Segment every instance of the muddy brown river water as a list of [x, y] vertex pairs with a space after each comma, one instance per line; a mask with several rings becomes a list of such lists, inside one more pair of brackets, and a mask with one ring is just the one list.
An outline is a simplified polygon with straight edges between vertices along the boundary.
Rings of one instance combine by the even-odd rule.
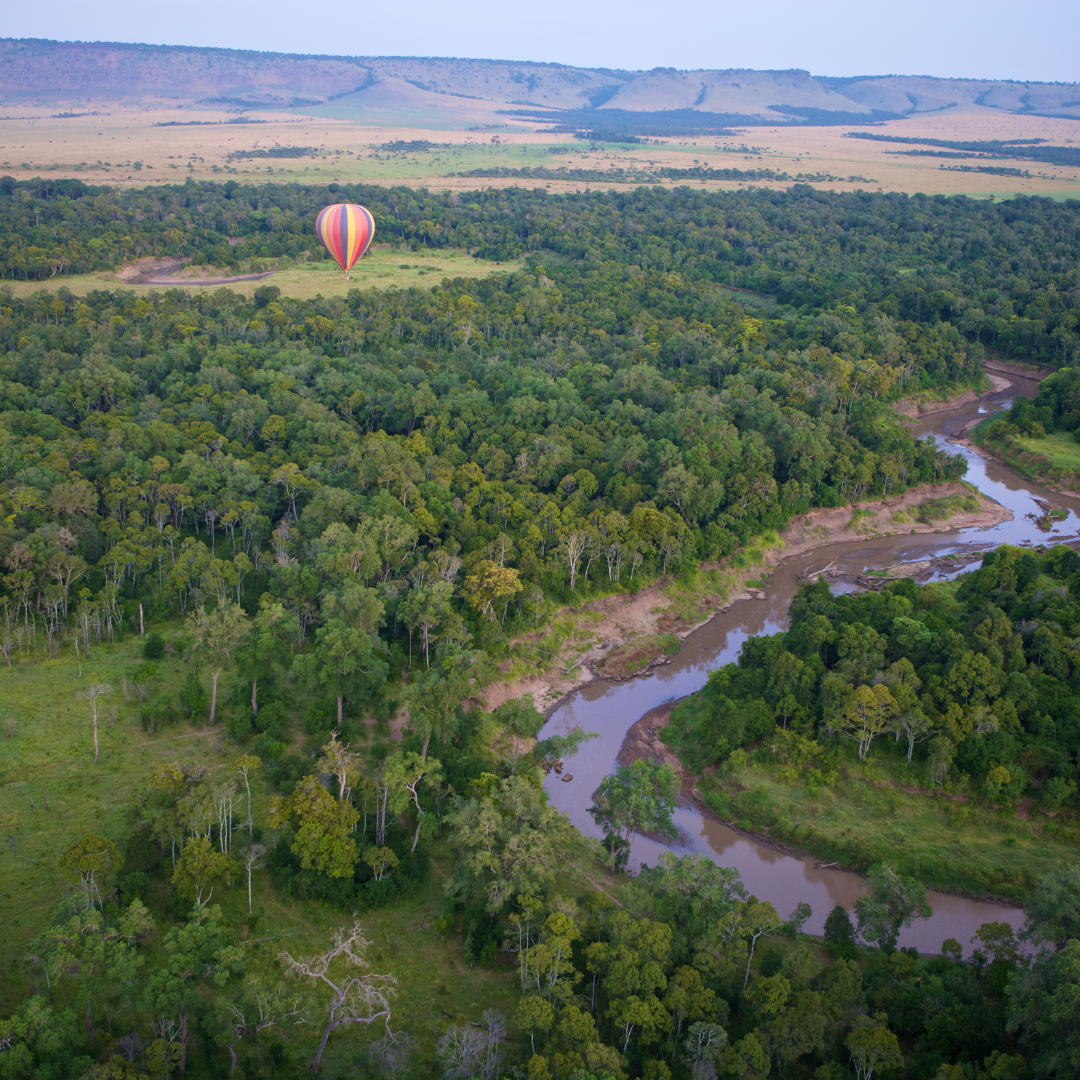
[[[1006, 543], [1033, 546], [1075, 539], [1080, 535], [1080, 501], [1039, 487], [954, 442], [975, 418], [1008, 408], [1014, 396], [1035, 396], [1036, 381], [1011, 375], [1011, 386], [956, 409], [914, 422], [913, 431], [919, 438], [931, 436], [968, 458], [967, 480], [1013, 512], [1013, 520], [989, 528], [948, 531], [938, 535], [896, 536], [825, 546], [781, 562], [764, 588], [765, 599], [740, 601], [691, 635], [671, 664], [620, 684], [598, 679], [566, 696], [553, 712], [540, 737], [578, 727], [599, 732], [568, 764], [574, 781], [564, 784], [552, 773], [545, 783], [552, 803], [586, 834], [600, 835], [588, 811], [592, 794], [605, 776], [612, 772], [628, 730], [649, 710], [700, 689], [713, 669], [735, 660], [745, 639], [786, 629], [788, 606], [799, 585], [799, 573], [829, 566], [855, 573]], [[861, 875], [841, 870], [815, 868], [820, 859], [784, 854], [684, 804], [674, 816], [679, 838], [670, 846], [642, 836], [634, 839], [630, 865], [653, 864], [665, 849], [681, 854], [702, 852], [718, 863], [738, 869], [748, 892], [772, 902], [784, 918], [803, 900], [814, 910], [804, 930], [820, 935], [827, 913], [838, 903], [850, 909], [866, 885]], [[1024, 916], [1018, 907], [928, 891], [933, 916], [901, 932], [900, 944], [936, 954], [945, 938], [955, 938], [970, 952], [969, 940], [984, 921], [1006, 921], [1018, 929]], [[1028, 515], [1043, 513], [1036, 500], [1050, 502], [1069, 512], [1049, 533], [1042, 533]]]

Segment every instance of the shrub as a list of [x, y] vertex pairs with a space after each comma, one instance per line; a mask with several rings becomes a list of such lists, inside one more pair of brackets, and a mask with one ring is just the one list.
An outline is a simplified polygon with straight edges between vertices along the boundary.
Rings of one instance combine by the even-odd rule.
[[160, 659], [164, 655], [165, 649], [165, 644], [163, 638], [158, 632], [154, 631], [148, 635], [143, 645], [142, 653], [143, 659], [152, 661]]

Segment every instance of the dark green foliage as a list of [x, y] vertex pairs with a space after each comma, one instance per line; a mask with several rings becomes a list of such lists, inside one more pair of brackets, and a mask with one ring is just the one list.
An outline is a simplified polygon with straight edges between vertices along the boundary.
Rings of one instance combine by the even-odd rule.
[[[960, 578], [959, 585], [918, 587], [907, 579], [891, 583], [880, 591], [833, 597], [826, 582], [803, 587], [792, 602], [789, 632], [746, 641], [737, 663], [711, 672], [705, 689], [677, 705], [667, 738], [698, 769], [765, 738], [786, 719], [791, 728], [824, 744], [851, 730], [852, 691], [862, 686], [888, 690], [885, 724], [867, 754], [898, 754], [926, 764], [927, 782], [937, 786], [967, 775], [987, 803], [1015, 805], [1027, 790], [1046, 791], [1045, 799], [1059, 807], [1073, 806], [1080, 748], [1080, 668], [1070, 634], [1080, 617], [1073, 590], [1080, 589], [1080, 556], [1066, 547], [1038, 553], [1004, 546], [986, 554], [981, 568]], [[808, 784], [825, 781], [801, 762]]]
[[164, 640], [158, 632], [152, 631], [147, 637], [144, 643], [142, 651], [143, 658], [151, 661], [160, 659], [165, 654], [165, 645]]

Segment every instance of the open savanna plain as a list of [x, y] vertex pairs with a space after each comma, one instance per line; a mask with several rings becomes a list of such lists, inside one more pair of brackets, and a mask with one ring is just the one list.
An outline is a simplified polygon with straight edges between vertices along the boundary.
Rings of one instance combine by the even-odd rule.
[[[1036, 194], [1059, 198], [1080, 197], [1080, 169], [994, 157], [991, 166], [1019, 170], [1026, 175], [1003, 175], [958, 169], [963, 159], [899, 154], [908, 147], [847, 137], [852, 130], [914, 138], [967, 141], [1041, 139], [1059, 146], [1080, 141], [1080, 125], [1075, 120], [1007, 114], [991, 109], [952, 110], [874, 125], [765, 127], [741, 128], [735, 136], [654, 139], [638, 143], [591, 143], [500, 113], [492, 102], [458, 102], [444, 113], [404, 108], [372, 109], [326, 106], [320, 118], [295, 110], [246, 112], [124, 106], [101, 107], [96, 114], [60, 116], [53, 111], [12, 105], [0, 108], [0, 170], [17, 178], [75, 176], [89, 183], [128, 186], [181, 182], [185, 178], [248, 181], [363, 182], [462, 191], [504, 186], [545, 187], [553, 193], [654, 183], [721, 189], [756, 186], [784, 189], [797, 181], [832, 190], [871, 190], [974, 195], [997, 198]], [[762, 170], [786, 174], [787, 179], [673, 180], [658, 176], [663, 167]], [[473, 171], [539, 168], [611, 172], [611, 179], [596, 180], [470, 175]], [[278, 147], [304, 147], [311, 152], [301, 157], [237, 157]]]

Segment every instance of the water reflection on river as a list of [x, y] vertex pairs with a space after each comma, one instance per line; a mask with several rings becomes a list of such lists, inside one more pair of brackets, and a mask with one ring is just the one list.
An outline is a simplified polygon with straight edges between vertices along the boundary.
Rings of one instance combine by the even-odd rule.
[[[970, 460], [966, 479], [1013, 512], [1013, 519], [989, 529], [969, 529], [932, 536], [897, 536], [829, 546], [782, 562], [766, 586], [765, 599], [740, 602], [691, 636], [670, 665], [620, 685], [596, 680], [568, 696], [553, 713], [544, 729], [544, 736], [579, 726], [601, 733], [571, 760], [572, 783], [561, 783], [553, 773], [545, 783], [553, 805], [565, 812], [582, 832], [599, 835], [588, 810], [593, 792], [614, 766], [628, 729], [652, 708], [700, 689], [713, 669], [734, 660], [747, 636], [774, 633], [785, 628], [788, 608], [802, 570], [835, 564], [854, 573], [948, 554], [974, 544], [991, 546], [1003, 543], [1029, 545], [1073, 539], [1080, 533], [1080, 501], [1053, 493], [1025, 481], [1009, 470], [954, 444]], [[749, 892], [772, 902], [784, 917], [801, 901], [809, 902], [814, 913], [805, 930], [821, 934], [826, 914], [838, 903], [850, 908], [866, 884], [858, 874], [815, 867], [817, 860], [790, 856], [758, 843], [687, 806], [677, 810], [678, 839], [669, 848], [677, 853], [703, 852], [719, 863], [737, 868]], [[903, 931], [899, 943], [936, 953], [945, 938], [956, 938], [969, 951], [969, 940], [984, 921], [1005, 921], [1018, 928], [1024, 919], [1020, 909], [928, 891], [934, 916]], [[959, 409], [919, 422], [914, 431], [919, 437], [934, 436], [941, 442], [962, 433], [970, 419], [1008, 407], [1013, 396], [1034, 396], [1038, 383], [1014, 377], [1012, 386]], [[1028, 515], [1042, 513], [1035, 499], [1044, 499], [1070, 511], [1049, 535], [1040, 532]], [[633, 843], [632, 861], [654, 864], [666, 845], [640, 836]]]

